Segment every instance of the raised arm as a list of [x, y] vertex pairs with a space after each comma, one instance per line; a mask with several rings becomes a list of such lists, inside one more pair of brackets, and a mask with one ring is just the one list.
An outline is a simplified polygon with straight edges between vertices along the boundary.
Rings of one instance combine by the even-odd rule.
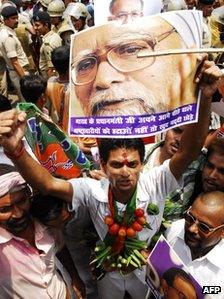
[[20, 113], [15, 110], [12, 110], [0, 113], [0, 143], [4, 148], [7, 155], [13, 162], [16, 166], [21, 174], [24, 178], [30, 185], [44, 194], [51, 194], [64, 200], [69, 203], [71, 203], [73, 194], [73, 190], [71, 184], [64, 180], [55, 178], [44, 168], [27, 153], [24, 147], [22, 140], [25, 131], [26, 125], [26, 114], [23, 112]]
[[199, 113], [199, 117], [198, 122], [194, 124], [188, 125], [183, 134], [180, 143], [179, 149], [171, 159], [170, 163], [170, 167], [171, 171], [177, 180], [180, 179], [183, 173], [191, 162], [195, 160], [198, 156], [201, 149], [206, 138], [208, 130], [210, 117], [210, 112], [212, 97], [217, 88], [219, 79], [221, 78], [222, 74], [218, 67], [215, 66], [214, 62], [209, 61], [205, 60], [200, 68], [200, 71], [197, 73], [195, 81], [199, 83], [199, 88], [201, 91], [201, 99]]

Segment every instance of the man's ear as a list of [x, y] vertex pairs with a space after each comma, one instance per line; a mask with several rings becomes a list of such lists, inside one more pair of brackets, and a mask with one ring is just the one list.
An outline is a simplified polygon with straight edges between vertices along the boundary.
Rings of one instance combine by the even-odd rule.
[[102, 159], [100, 159], [100, 163], [101, 167], [106, 174], [106, 165], [107, 163]]
[[166, 280], [162, 278], [160, 283], [162, 290], [165, 296], [165, 293], [166, 295], [169, 287], [169, 286], [166, 281]]

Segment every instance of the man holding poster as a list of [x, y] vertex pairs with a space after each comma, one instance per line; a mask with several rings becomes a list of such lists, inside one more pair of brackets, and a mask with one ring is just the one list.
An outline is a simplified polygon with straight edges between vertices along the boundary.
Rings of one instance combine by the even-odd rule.
[[[6, 153], [13, 161], [22, 174], [31, 185], [45, 194], [50, 194], [60, 198], [68, 203], [70, 208], [75, 211], [82, 206], [87, 207], [101, 241], [100, 249], [95, 250], [97, 257], [93, 260], [101, 266], [105, 272], [105, 277], [98, 284], [100, 294], [102, 299], [123, 299], [126, 290], [135, 299], [142, 299], [146, 296], [147, 288], [144, 281], [144, 271], [138, 270], [146, 261], [138, 250], [147, 249], [151, 239], [160, 226], [166, 197], [170, 192], [178, 188], [182, 175], [186, 168], [197, 156], [203, 144], [208, 127], [211, 98], [217, 88], [218, 81], [221, 75], [220, 71], [211, 61], [204, 61], [197, 75], [196, 82], [200, 81], [200, 88], [202, 95], [199, 122], [186, 128], [182, 136], [180, 147], [174, 156], [160, 167], [156, 167], [146, 174], [141, 174], [144, 158], [144, 147], [142, 139], [102, 139], [99, 143], [99, 151], [101, 159], [101, 164], [108, 178], [98, 181], [88, 178], [75, 179], [68, 181], [52, 177], [49, 172], [29, 156], [26, 152], [21, 141], [25, 131], [26, 116], [22, 113], [17, 111], [8, 111], [0, 114], [0, 142]], [[133, 257], [132, 250], [139, 258], [134, 257], [135, 262], [131, 261]], [[122, 276], [118, 272], [122, 270]]]
[[[121, 116], [119, 128], [130, 125], [124, 116], [134, 116], [134, 125], [141, 128], [141, 122], [145, 122], [139, 116], [151, 116], [158, 119], [151, 123], [148, 119], [145, 124], [149, 125], [147, 131], [142, 133], [150, 134], [161, 131], [159, 113], [166, 113], [185, 105], [191, 105], [191, 110], [196, 110], [196, 102], [194, 78], [197, 65], [197, 54], [160, 56], [139, 58], [138, 55], [173, 49], [182, 49], [201, 46], [201, 13], [197, 11], [178, 11], [139, 19], [134, 22], [125, 25], [115, 22], [111, 22], [105, 25], [91, 29], [76, 35], [72, 41], [71, 54], [71, 127], [70, 133], [80, 133], [73, 131], [74, 126], [79, 127], [76, 118], [89, 118], [93, 116], [96, 124], [99, 117], [108, 117]], [[178, 116], [183, 118], [182, 122], [190, 122], [179, 110]], [[151, 125], [159, 126], [153, 131], [149, 129]], [[196, 116], [191, 114], [191, 121], [196, 121]], [[139, 135], [135, 130], [127, 135]], [[106, 133], [102, 131], [98, 134], [92, 134], [100, 136]], [[167, 123], [166, 128], [174, 124]], [[165, 120], [169, 121], [169, 117], [165, 116]], [[111, 130], [116, 127], [112, 123]], [[109, 135], [116, 136], [113, 132]], [[88, 135], [87, 131], [82, 133]]]

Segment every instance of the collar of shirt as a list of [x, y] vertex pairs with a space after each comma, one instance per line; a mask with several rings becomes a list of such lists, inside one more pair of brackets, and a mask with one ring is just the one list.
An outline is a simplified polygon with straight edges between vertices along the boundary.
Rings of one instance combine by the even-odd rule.
[[[103, 196], [99, 196], [98, 192], [95, 195], [95, 197], [93, 193], [92, 195], [96, 198], [95, 199], [101, 202], [103, 202], [108, 203], [108, 199], [109, 187], [110, 184], [108, 179], [102, 179], [101, 178], [100, 183], [104, 192], [102, 195]], [[140, 174], [139, 181], [138, 180], [137, 186], [138, 190], [137, 191], [137, 198], [136, 198], [138, 202], [144, 202], [148, 201], [148, 196], [147, 196], [142, 192], [140, 187], [139, 189], [138, 186], [141, 182], [141, 176], [143, 176], [143, 174]], [[97, 188], [97, 192], [98, 190]]]
[[11, 28], [5, 25], [2, 27], [4, 28], [13, 35], [16, 36], [16, 35], [15, 31]]
[[[206, 259], [212, 264], [219, 268], [224, 268], [224, 260], [220, 259], [220, 252], [223, 251], [224, 247], [224, 240], [221, 239], [219, 243], [215, 245], [213, 249], [211, 250], [205, 255], [201, 257], [196, 259], [197, 261], [201, 261], [205, 259]], [[186, 244], [184, 238], [184, 220], [182, 223], [183, 226], [178, 236], [177, 235], [177, 239], [181, 240], [182, 243], [190, 250], [190, 249]]]
[[[34, 222], [35, 230], [35, 242], [38, 249], [46, 253], [49, 249], [49, 244], [50, 246], [54, 243], [53, 236], [51, 236], [48, 232], [47, 234], [48, 228], [45, 226], [36, 221]], [[24, 242], [28, 242], [25, 239], [15, 236], [5, 229], [1, 227], [0, 228], [0, 245], [8, 242], [14, 239], [18, 241]], [[44, 243], [43, 241], [44, 239]]]
[[42, 42], [45, 42], [46, 39], [54, 33], [51, 29], [50, 31], [43, 36], [42, 37]]

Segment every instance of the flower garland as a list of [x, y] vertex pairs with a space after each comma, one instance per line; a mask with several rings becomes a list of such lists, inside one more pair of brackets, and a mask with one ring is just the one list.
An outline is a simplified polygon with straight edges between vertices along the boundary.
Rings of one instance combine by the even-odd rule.
[[137, 188], [135, 191], [130, 200], [128, 201], [124, 215], [120, 216], [118, 212], [118, 208], [115, 200], [114, 200], [111, 188], [109, 188], [109, 206], [110, 214], [105, 217], [104, 221], [108, 228], [108, 232], [105, 238], [95, 249], [95, 259], [90, 263], [97, 263], [96, 268], [102, 267], [108, 271], [112, 271], [119, 270], [122, 274], [137, 268], [141, 268], [146, 262], [146, 260], [140, 251], [147, 249], [147, 242], [138, 239], [137, 233], [141, 231], [145, 227], [151, 229], [150, 225], [147, 223], [144, 210], [140, 208], [136, 208], [136, 202]]

